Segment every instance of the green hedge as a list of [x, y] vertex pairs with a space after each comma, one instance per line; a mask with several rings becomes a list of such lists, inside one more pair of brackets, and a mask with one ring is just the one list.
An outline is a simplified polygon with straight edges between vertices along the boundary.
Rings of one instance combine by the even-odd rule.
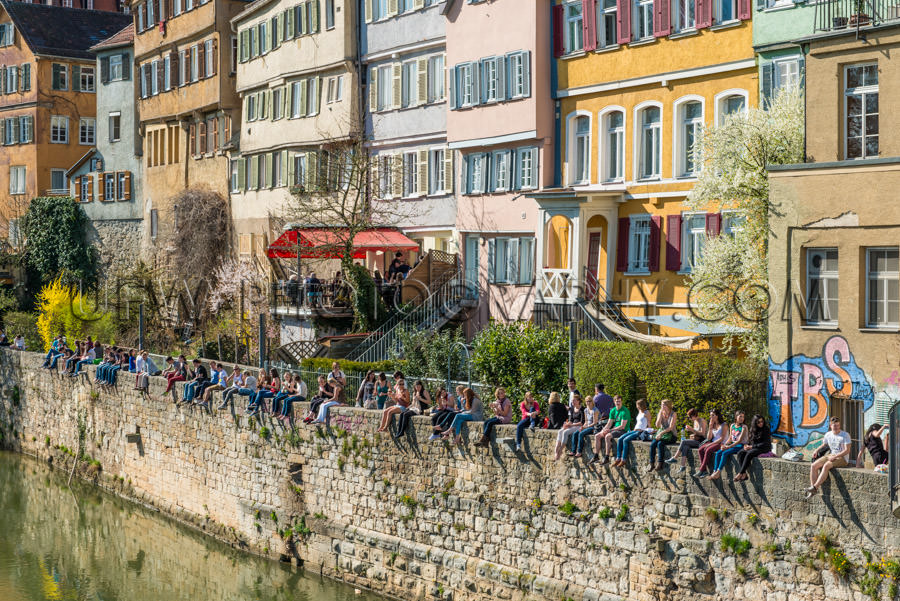
[[671, 399], [680, 418], [685, 417], [688, 409], [695, 407], [704, 414], [715, 408], [721, 409], [728, 420], [736, 409], [743, 409], [749, 414], [756, 412], [766, 413], [766, 368], [751, 360], [737, 359], [717, 351], [674, 351], [636, 343], [581, 341], [576, 350], [575, 375], [579, 388], [585, 395], [593, 393], [594, 383], [603, 382], [609, 394], [621, 394], [633, 411], [637, 398], [645, 398], [656, 415], [662, 399]]
[[319, 357], [313, 358], [303, 359], [300, 364], [300, 368], [311, 370], [317, 370], [326, 372], [330, 371], [333, 362], [338, 361], [343, 372], [366, 372], [371, 370], [377, 373], [384, 372], [390, 376], [394, 371], [399, 370], [403, 371], [405, 368], [405, 362], [401, 360], [397, 360], [376, 362], [363, 362]]

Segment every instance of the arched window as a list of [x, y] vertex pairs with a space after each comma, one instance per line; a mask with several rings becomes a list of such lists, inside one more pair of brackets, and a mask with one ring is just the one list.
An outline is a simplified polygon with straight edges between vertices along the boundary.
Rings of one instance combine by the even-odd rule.
[[602, 181], [609, 182], [622, 181], [624, 177], [624, 139], [624, 112], [620, 110], [614, 110], [604, 115], [602, 119], [603, 135], [602, 162]]
[[660, 108], [656, 106], [650, 106], [640, 111], [639, 116], [640, 129], [639, 138], [639, 169], [638, 173], [640, 179], [653, 179], [661, 177], [661, 135], [662, 129]]
[[699, 171], [700, 165], [696, 151], [703, 124], [703, 106], [701, 102], [692, 100], [679, 104], [676, 111], [678, 118], [679, 127], [678, 132], [676, 173], [680, 176], [693, 176]]
[[572, 227], [571, 221], [563, 215], [556, 215], [549, 220], [547, 226], [546, 249], [546, 264], [548, 269], [566, 269], [570, 268], [569, 261], [570, 235]]

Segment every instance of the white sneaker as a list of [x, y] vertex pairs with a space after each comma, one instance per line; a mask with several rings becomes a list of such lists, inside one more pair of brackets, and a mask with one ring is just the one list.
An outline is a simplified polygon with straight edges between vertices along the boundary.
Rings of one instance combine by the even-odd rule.
[[806, 489], [806, 493], [805, 497], [807, 500], [816, 495], [818, 491], [814, 486], [811, 486]]
[[432, 434], [428, 439], [428, 441], [435, 441], [440, 439], [442, 435], [438, 434]]
[[517, 453], [521, 452], [521, 445], [517, 444], [516, 443], [515, 450]]

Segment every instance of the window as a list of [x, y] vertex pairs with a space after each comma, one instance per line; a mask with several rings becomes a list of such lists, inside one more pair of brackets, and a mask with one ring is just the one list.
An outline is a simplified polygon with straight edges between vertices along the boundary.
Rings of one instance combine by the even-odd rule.
[[342, 100], [343, 75], [339, 76], [334, 76], [329, 78], [327, 84], [326, 99], [326, 103], [331, 104]]
[[534, 248], [534, 237], [518, 238], [502, 238], [489, 239], [489, 283], [531, 285], [533, 278]]
[[507, 88], [507, 98], [512, 99], [530, 97], [530, 53], [526, 52], [515, 52], [507, 56], [508, 83]]
[[190, 52], [190, 81], [194, 82], [198, 81], [199, 75], [199, 55], [198, 46], [192, 46]]
[[218, 124], [216, 116], [206, 118], [206, 151], [209, 153], [215, 153], [217, 146]]
[[52, 143], [68, 143], [68, 117], [62, 116], [51, 116], [51, 120], [50, 131], [51, 137], [50, 139]]
[[156, 239], [158, 234], [158, 209], [150, 209], [150, 234], [152, 239]]
[[159, 91], [159, 60], [155, 60], [151, 62], [150, 71], [150, 94], [153, 96], [158, 95]]
[[267, 22], [262, 22], [257, 25], [258, 31], [258, 35], [260, 50], [259, 54], [264, 55], [268, 53], [269, 49], [269, 38], [267, 26]]
[[51, 190], [56, 193], [63, 193], [68, 194], [69, 191], [67, 183], [66, 172], [64, 169], [50, 169], [51, 177]]
[[230, 67], [230, 72], [233, 73], [236, 71], [236, 67], [238, 63], [238, 55], [239, 45], [237, 36], [231, 36], [231, 44]]
[[869, 249], [867, 253], [867, 271], [868, 275], [867, 296], [867, 325], [871, 327], [895, 327], [900, 325], [900, 272], [900, 255], [897, 248], [882, 248], [880, 249]]
[[481, 101], [486, 103], [493, 102], [504, 99], [505, 94], [500, 91], [500, 74], [504, 70], [505, 62], [503, 58], [497, 59], [491, 58], [481, 60], [481, 75], [482, 79], [481, 84], [482, 96]]
[[604, 160], [605, 170], [603, 176], [603, 181], [619, 181], [623, 179], [624, 173], [624, 113], [620, 111], [614, 111], [607, 114], [604, 118], [605, 135]]
[[119, 54], [109, 56], [109, 81], [118, 81], [124, 79], [123, 62], [123, 55]]
[[706, 225], [706, 214], [684, 214], [682, 221], [682, 271], [690, 271], [695, 263], [701, 258], [705, 244], [707, 240]]
[[283, 185], [282, 176], [283, 178], [282, 169], [282, 151], [272, 153], [271, 176], [271, 187], [279, 187]]
[[393, 196], [393, 182], [394, 158], [390, 155], [381, 155], [376, 158], [378, 173], [378, 198], [385, 199]]
[[302, 153], [294, 156], [294, 177], [293, 186], [305, 186], [307, 177], [308, 154]]
[[644, 179], [659, 178], [661, 174], [660, 168], [661, 158], [661, 116], [659, 107], [647, 107], [640, 112], [640, 121], [641, 125], [639, 147], [639, 178]]
[[675, 31], [680, 32], [695, 29], [695, 0], [675, 0], [674, 11], [675, 9]]
[[392, 65], [379, 66], [376, 71], [377, 81], [377, 110], [381, 111], [392, 108], [393, 100]]
[[146, 3], [147, 11], [147, 26], [149, 27], [153, 26], [156, 22], [155, 10], [156, 4], [156, 0], [151, 0]]
[[114, 172], [107, 172], [102, 174], [103, 197], [102, 200], [108, 201], [112, 201], [116, 200], [116, 178]]
[[214, 63], [215, 54], [213, 49], [214, 43], [214, 39], [209, 39], [204, 42], [205, 48], [204, 56], [205, 60], [205, 64], [204, 73], [206, 77], [210, 77], [216, 73], [216, 66]]
[[653, 38], [653, 0], [634, 0], [634, 40], [637, 41]]
[[447, 191], [446, 178], [445, 162], [447, 150], [443, 149], [434, 149], [429, 152], [429, 163], [428, 167], [429, 175], [429, 194], [434, 195], [442, 193]]
[[284, 114], [284, 103], [283, 98], [284, 88], [276, 88], [271, 91], [272, 97], [272, 120], [279, 120], [283, 118]]
[[491, 192], [504, 192], [511, 189], [510, 183], [511, 169], [511, 151], [495, 151], [492, 155], [491, 180]]
[[716, 18], [715, 22], [720, 24], [729, 22], [737, 19], [736, 0], [716, 0], [715, 8], [716, 12]]
[[570, 162], [570, 183], [576, 185], [590, 183], [591, 120], [586, 116], [578, 116], [574, 118], [574, 124], [572, 133], [573, 137]]
[[96, 123], [94, 118], [81, 118], [79, 121], [79, 144], [84, 145], [93, 145], [95, 142], [95, 131]]
[[466, 192], [469, 194], [479, 194], [485, 192], [486, 160], [486, 155], [481, 153], [470, 154], [466, 156], [467, 166], [467, 173]]
[[15, 29], [12, 23], [7, 23], [3, 24], [0, 24], [0, 47], [9, 46], [14, 44], [15, 40]]
[[597, 16], [596, 14], [597, 30], [597, 44], [599, 48], [606, 48], [615, 46], [617, 43], [617, 27], [616, 22], [617, 4], [616, 0], [598, 0], [596, 4]]
[[5, 76], [5, 89], [6, 93], [15, 93], [18, 89], [18, 80], [19, 68], [16, 66], [7, 66], [0, 75]]
[[807, 323], [836, 323], [838, 319], [838, 250], [834, 248], [824, 248], [814, 249], [807, 249], [807, 284], [806, 295]]
[[25, 194], [26, 190], [26, 166], [10, 166], [10, 176], [9, 193], [17, 195]]
[[415, 105], [417, 101], [417, 83], [418, 79], [417, 74], [417, 61], [413, 60], [402, 63], [401, 72], [401, 108], [408, 108]]
[[847, 67], [845, 73], [846, 136], [845, 149], [847, 159], [868, 158], [877, 157], [879, 153], [879, 96], [877, 63]]
[[798, 58], [790, 58], [792, 59], [778, 60], [774, 61], [774, 92], [776, 93], [782, 89], [798, 89], [800, 82], [800, 62]]
[[427, 65], [427, 84], [428, 88], [427, 97], [427, 102], [431, 103], [445, 100], [445, 59], [444, 55], [438, 55], [429, 57]]
[[583, 30], [583, 16], [582, 12], [583, 8], [581, 0], [576, 0], [565, 5], [565, 49], [567, 53], [571, 53], [580, 51], [584, 49]]
[[326, 30], [330, 30], [334, 28], [335, 24], [335, 15], [334, 0], [325, 0], [325, 24]]
[[52, 63], [52, 90], [68, 90], [68, 67], [64, 64]]
[[537, 187], [536, 183], [537, 165], [537, 148], [522, 148], [517, 150], [517, 188], [521, 190], [533, 189]]
[[79, 178], [80, 189], [78, 191], [78, 195], [81, 202], [88, 202], [92, 201], [91, 179], [91, 175], [86, 175]]
[[28, 143], [33, 142], [33, 116], [23, 116], [19, 118], [19, 128], [20, 132], [19, 143]]
[[388, 14], [388, 0], [372, 0], [372, 5], [373, 11], [372, 20], [378, 20], [387, 18]]
[[125, 200], [129, 198], [129, 192], [128, 187], [130, 183], [127, 172], [117, 172], [116, 175], [116, 198], [119, 200]]
[[475, 92], [475, 81], [473, 71], [474, 65], [469, 63], [457, 65], [459, 103], [458, 101], [459, 106], [464, 107], [472, 106], [477, 103]]
[[86, 67], [82, 66], [80, 72], [80, 91], [85, 92], [95, 92], [95, 71], [93, 67]]
[[722, 216], [722, 231], [727, 235], [733, 236], [742, 230], [746, 222], [746, 216], [740, 212], [732, 210], [733, 211], [723, 211]]
[[678, 166], [677, 170], [681, 176], [694, 176], [699, 169], [696, 153], [700, 147], [695, 147], [699, 139], [703, 122], [703, 108], [701, 103], [696, 101], [690, 101], [682, 104], [677, 108], [681, 121], [679, 133]]
[[651, 234], [651, 218], [648, 214], [647, 215], [631, 216], [630, 220], [628, 255], [628, 266], [627, 270], [630, 272], [649, 272], [650, 232]]
[[739, 93], [724, 93], [716, 98], [717, 123], [722, 124], [726, 121], [728, 117], [741, 114], [746, 112], [747, 102], [747, 97], [744, 92]]
[[417, 152], [409, 152], [403, 154], [403, 168], [402, 191], [402, 195], [405, 199], [416, 195], [418, 191], [418, 175]]
[[179, 53], [179, 86], [183, 86], [189, 83], [188, 76], [190, 71], [189, 66], [190, 52], [186, 50], [181, 50]]
[[164, 59], [163, 66], [163, 89], [167, 91], [171, 90], [171, 71], [172, 67], [171, 62], [171, 55], [167, 54]]

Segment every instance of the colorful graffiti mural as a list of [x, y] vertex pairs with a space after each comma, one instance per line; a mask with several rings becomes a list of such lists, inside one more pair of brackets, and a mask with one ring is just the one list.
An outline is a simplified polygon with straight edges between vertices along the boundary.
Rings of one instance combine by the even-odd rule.
[[792, 446], [802, 446], [807, 444], [816, 432], [824, 434], [828, 427], [827, 420], [832, 395], [863, 402], [863, 412], [873, 407], [875, 396], [872, 384], [851, 353], [848, 342], [842, 336], [834, 336], [827, 340], [819, 357], [796, 355], [779, 364], [769, 361], [768, 402], [770, 417], [774, 430], [773, 435], [784, 439]]

